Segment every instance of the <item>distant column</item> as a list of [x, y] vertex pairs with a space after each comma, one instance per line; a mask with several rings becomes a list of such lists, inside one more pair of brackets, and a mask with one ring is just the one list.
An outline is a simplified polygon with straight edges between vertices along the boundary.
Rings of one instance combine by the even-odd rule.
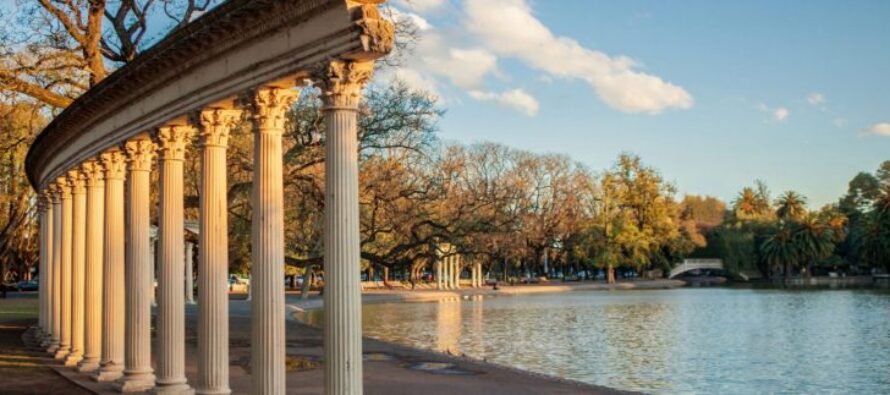
[[442, 290], [443, 288], [443, 271], [441, 258], [437, 257], [435, 264], [436, 269], [436, 273], [437, 289]]
[[194, 393], [187, 381], [185, 374], [185, 302], [182, 287], [184, 283], [184, 224], [183, 165], [186, 145], [195, 130], [190, 126], [177, 125], [160, 127], [156, 136], [159, 155], [160, 200], [159, 209], [159, 247], [157, 311], [157, 328], [158, 350], [156, 392], [161, 393]]
[[52, 243], [52, 281], [51, 285], [52, 291], [52, 324], [50, 342], [47, 348], [47, 352], [55, 354], [60, 348], [62, 321], [62, 235], [63, 224], [62, 195], [62, 189], [57, 182], [52, 182], [49, 189], [53, 208], [52, 231], [53, 236]]
[[103, 265], [102, 353], [99, 372], [94, 377], [97, 381], [106, 382], [117, 380], [123, 375], [124, 365], [124, 344], [125, 322], [121, 317], [125, 317], [125, 272], [124, 179], [126, 171], [124, 154], [117, 148], [102, 154], [100, 158], [105, 174], [105, 200]]
[[71, 341], [70, 352], [65, 360], [65, 366], [75, 366], [83, 359], [84, 345], [84, 330], [85, 286], [84, 282], [85, 272], [86, 193], [84, 173], [80, 169], [68, 171], [68, 178], [71, 185], [73, 207], [71, 227], [72, 236], [71, 259]]
[[105, 186], [104, 171], [99, 163], [93, 159], [84, 163], [83, 167], [87, 191], [86, 224], [85, 274], [84, 281], [85, 302], [84, 356], [78, 367], [79, 372], [92, 372], [99, 368], [102, 345], [102, 304], [103, 282], [103, 254], [104, 234]]
[[477, 278], [477, 287], [481, 287], [485, 285], [484, 284], [482, 266], [481, 262], [478, 262], [474, 265], [476, 266]]
[[39, 194], [38, 200], [40, 241], [39, 274], [40, 279], [39, 284], [39, 334], [43, 341], [40, 345], [45, 348], [50, 343], [52, 328], [52, 319], [51, 315], [52, 305], [52, 222], [53, 213], [52, 200], [49, 192], [45, 191]]
[[228, 217], [226, 152], [229, 133], [241, 116], [241, 110], [210, 109], [200, 112], [194, 121], [199, 127], [199, 148], [201, 152], [199, 234], [198, 291], [198, 374], [195, 391], [200, 394], [227, 394], [231, 392], [229, 385], [229, 308], [227, 283], [228, 265]]
[[325, 152], [324, 272], [326, 281], [324, 295], [324, 373], [326, 394], [363, 394], [362, 374], [363, 370], [362, 350], [360, 269], [361, 265], [359, 229], [358, 107], [361, 99], [361, 91], [373, 73], [373, 62], [345, 61], [330, 61], [317, 75], [322, 94], [326, 139]]
[[252, 344], [251, 353], [253, 393], [277, 395], [285, 393], [285, 376], [284, 257], [284, 214], [282, 160], [282, 138], [286, 113], [297, 96], [297, 91], [284, 88], [269, 87], [258, 89], [247, 98], [254, 127], [254, 165], [252, 200], [253, 204], [252, 219], [252, 263], [249, 292], [251, 300], [251, 336]]
[[147, 391], [155, 386], [155, 378], [151, 364], [151, 322], [152, 276], [153, 266], [149, 260], [150, 237], [149, 233], [150, 183], [151, 165], [155, 150], [154, 145], [148, 137], [141, 136], [126, 142], [125, 147], [127, 159], [127, 213], [125, 279], [126, 290], [125, 295], [125, 366], [124, 375], [119, 388], [122, 392], [136, 392]]
[[195, 304], [194, 295], [194, 284], [193, 280], [194, 278], [193, 271], [194, 243], [186, 240], [185, 245], [184, 260], [185, 258], [185, 274], [184, 295], [186, 304]]

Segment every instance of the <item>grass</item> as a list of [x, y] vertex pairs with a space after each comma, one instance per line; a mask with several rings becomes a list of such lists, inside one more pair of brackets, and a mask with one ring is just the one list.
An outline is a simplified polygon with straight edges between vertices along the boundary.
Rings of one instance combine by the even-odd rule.
[[38, 315], [38, 300], [34, 297], [20, 297], [11, 292], [9, 297], [5, 298], [0, 298], [0, 322], [17, 321], [27, 319], [36, 319]]

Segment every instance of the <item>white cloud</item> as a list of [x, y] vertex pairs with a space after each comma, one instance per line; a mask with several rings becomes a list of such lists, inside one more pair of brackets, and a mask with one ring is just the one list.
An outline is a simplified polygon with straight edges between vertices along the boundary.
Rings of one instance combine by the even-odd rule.
[[779, 107], [775, 109], [774, 109], [772, 113], [773, 118], [777, 121], [782, 122], [786, 120], [790, 114], [790, 112], [787, 108], [783, 107]]
[[486, 75], [497, 72], [497, 57], [488, 51], [481, 49], [467, 49], [451, 48], [441, 53], [435, 53], [439, 51], [428, 51], [423, 62], [428, 69], [433, 72], [449, 79], [452, 84], [467, 90], [478, 89], [482, 86]]
[[612, 107], [625, 112], [657, 114], [667, 109], [676, 108], [685, 109], [693, 106], [693, 97], [681, 87], [665, 81], [659, 77], [639, 71], [641, 66], [632, 59], [622, 56], [612, 57], [604, 53], [583, 47], [572, 38], [554, 35], [545, 25], [534, 16], [526, 0], [466, 0], [467, 29], [478, 36], [489, 50], [499, 55], [517, 58], [531, 67], [558, 77], [583, 80], [591, 86], [605, 103]]
[[881, 123], [877, 123], [865, 129], [866, 132], [878, 135], [885, 136], [890, 136], [890, 122], [883, 122]]
[[404, 67], [395, 70], [392, 72], [391, 79], [396, 79], [403, 82], [413, 89], [425, 91], [438, 97], [441, 97], [435, 80], [411, 68]]
[[403, 11], [393, 7], [386, 8], [389, 13], [388, 18], [395, 22], [407, 21], [414, 25], [420, 32], [430, 30], [432, 26], [429, 21], [416, 13]]
[[445, 2], [445, 0], [399, 0], [397, 3], [405, 7], [413, 10], [417, 12], [423, 13], [433, 11], [441, 7]]
[[843, 118], [834, 118], [832, 122], [836, 127], [840, 128], [845, 126], [846, 124], [846, 120]]
[[822, 106], [826, 103], [826, 100], [823, 94], [815, 92], [813, 92], [808, 95], [806, 99], [808, 103], [812, 105], [821, 107]]
[[539, 104], [535, 98], [526, 92], [520, 89], [514, 89], [499, 93], [475, 90], [468, 91], [470, 96], [477, 100], [484, 101], [492, 101], [498, 103], [500, 106], [513, 109], [521, 112], [529, 116], [535, 116], [539, 110]]

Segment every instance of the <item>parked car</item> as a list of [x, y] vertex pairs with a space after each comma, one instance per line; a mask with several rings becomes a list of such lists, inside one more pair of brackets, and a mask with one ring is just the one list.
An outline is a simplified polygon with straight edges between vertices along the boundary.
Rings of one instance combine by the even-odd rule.
[[15, 289], [20, 292], [25, 291], [37, 291], [39, 287], [39, 283], [35, 278], [34, 280], [20, 281], [15, 284]]

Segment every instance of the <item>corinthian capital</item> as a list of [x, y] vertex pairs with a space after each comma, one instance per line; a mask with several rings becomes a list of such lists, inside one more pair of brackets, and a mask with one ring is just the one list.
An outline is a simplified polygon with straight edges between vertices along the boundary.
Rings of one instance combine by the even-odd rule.
[[45, 212], [49, 208], [52, 203], [52, 192], [48, 188], [38, 194], [37, 203], [37, 207], [39, 212]]
[[348, 61], [334, 60], [326, 64], [314, 73], [314, 78], [321, 90], [324, 109], [357, 109], [361, 96], [361, 92], [365, 85], [371, 78], [373, 74], [373, 61]]
[[80, 168], [68, 170], [66, 177], [70, 186], [71, 194], [75, 195], [82, 194], [86, 193], [86, 178], [84, 172]]
[[62, 189], [57, 178], [57, 181], [50, 182], [47, 188], [47, 192], [52, 200], [52, 204], [58, 204], [61, 202], [62, 194]]
[[298, 92], [296, 90], [274, 87], [265, 87], [250, 92], [241, 100], [250, 110], [250, 115], [255, 127], [255, 132], [267, 133], [271, 132], [281, 134], [283, 131], [287, 112], [298, 96]]
[[118, 149], [112, 149], [101, 154], [99, 160], [105, 172], [105, 179], [121, 179], [125, 178], [126, 162], [125, 154]]
[[126, 154], [128, 165], [128, 169], [131, 171], [150, 171], [153, 158], [154, 157], [156, 148], [154, 143], [146, 136], [140, 136], [125, 143], [124, 148]]
[[211, 146], [226, 147], [231, 130], [239, 122], [242, 111], [234, 109], [225, 109], [214, 108], [201, 111], [193, 115], [193, 123], [198, 125], [199, 133], [199, 146]]
[[83, 173], [86, 185], [88, 187], [102, 186], [104, 183], [104, 170], [101, 165], [97, 160], [89, 160], [82, 164], [82, 173]]
[[187, 143], [194, 134], [194, 127], [187, 125], [175, 125], [171, 126], [159, 127], [156, 138], [160, 160], [184, 160], [185, 154], [185, 148]]

